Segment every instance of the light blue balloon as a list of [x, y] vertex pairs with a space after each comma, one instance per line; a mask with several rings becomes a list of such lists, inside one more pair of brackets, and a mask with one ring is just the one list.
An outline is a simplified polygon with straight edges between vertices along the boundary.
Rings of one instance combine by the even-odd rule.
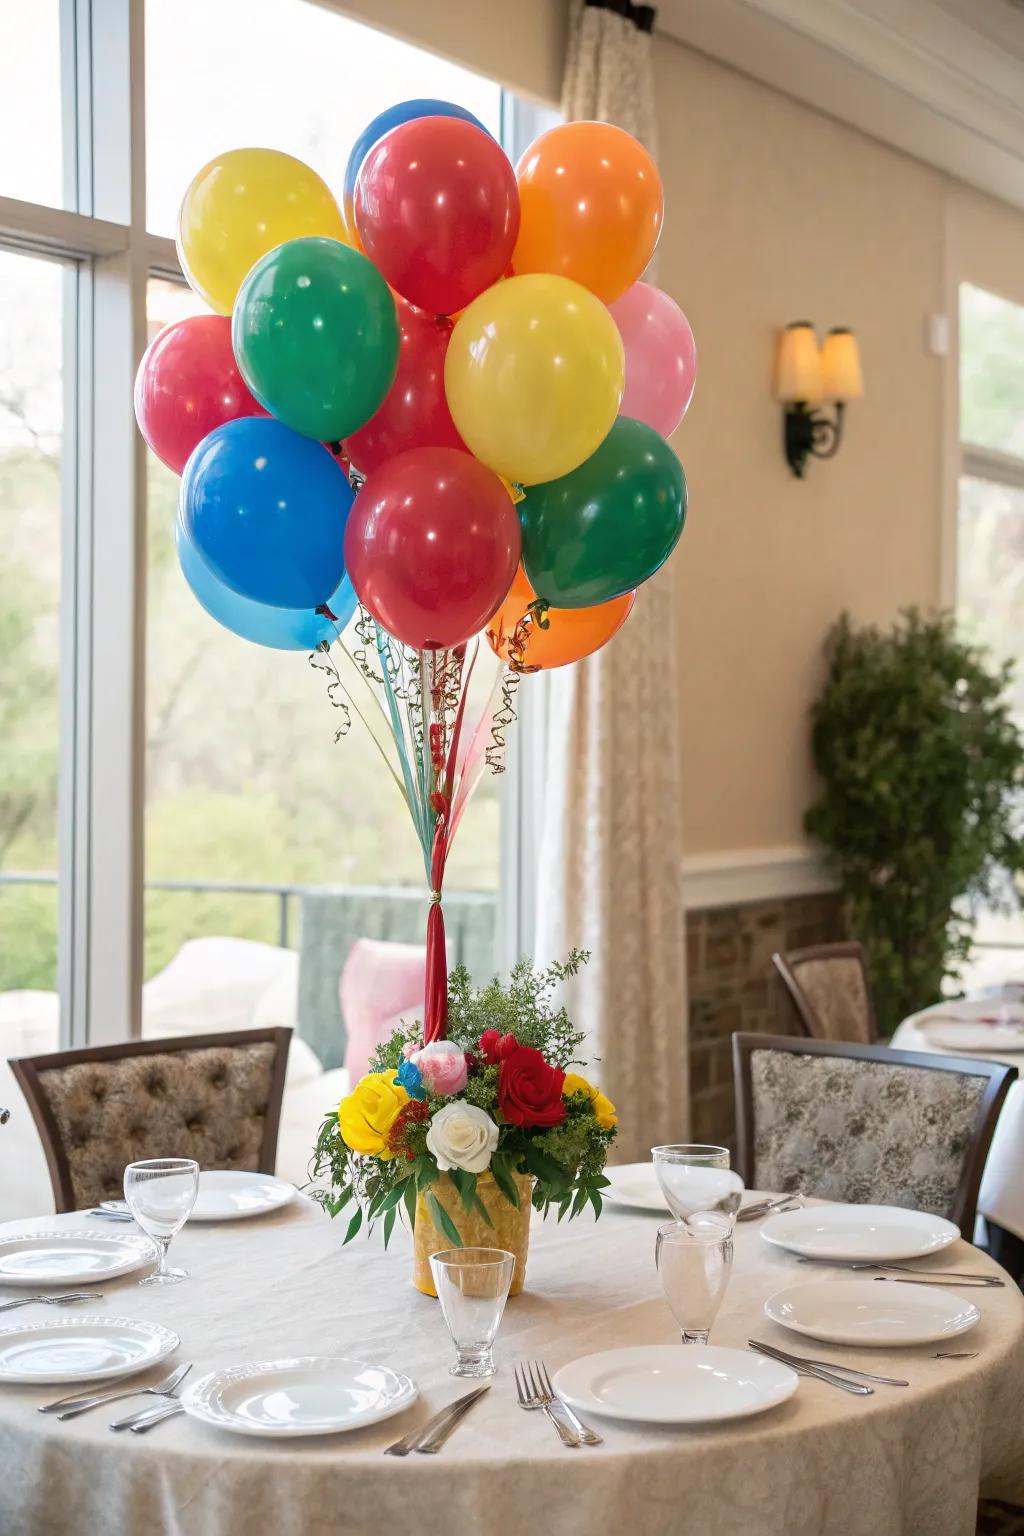
[[292, 651], [313, 651], [322, 641], [332, 642], [347, 625], [357, 609], [357, 599], [346, 575], [326, 605], [334, 616], [334, 620], [313, 610], [291, 610], [258, 603], [237, 594], [218, 580], [189, 541], [179, 517], [176, 521], [175, 537], [179, 563], [186, 582], [202, 608], [221, 625], [245, 640], [273, 649]]
[[363, 161], [370, 150], [385, 134], [404, 123], [425, 117], [446, 117], [467, 121], [493, 137], [483, 123], [471, 112], [453, 103], [439, 99], [421, 98], [398, 103], [378, 114], [355, 141], [346, 166], [343, 190], [343, 206], [345, 222], [351, 234], [355, 231], [353, 209], [355, 184]]
[[184, 535], [217, 579], [245, 599], [286, 609], [312, 611], [335, 593], [344, 575], [344, 537], [353, 494], [346, 475], [323, 444], [295, 432], [271, 417], [233, 419], [214, 429], [197, 446], [184, 467], [179, 504]]

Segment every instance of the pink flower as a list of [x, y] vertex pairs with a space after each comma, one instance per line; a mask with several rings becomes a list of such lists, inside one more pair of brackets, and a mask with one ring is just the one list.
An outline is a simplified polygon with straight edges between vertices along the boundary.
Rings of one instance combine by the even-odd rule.
[[464, 1051], [448, 1040], [436, 1040], [419, 1051], [411, 1058], [420, 1071], [425, 1088], [434, 1095], [450, 1096], [461, 1092], [467, 1084], [467, 1065]]
[[407, 1041], [402, 1048], [402, 1054], [404, 1059], [408, 1061], [414, 1057], [417, 1053], [423, 1049], [422, 1041]]

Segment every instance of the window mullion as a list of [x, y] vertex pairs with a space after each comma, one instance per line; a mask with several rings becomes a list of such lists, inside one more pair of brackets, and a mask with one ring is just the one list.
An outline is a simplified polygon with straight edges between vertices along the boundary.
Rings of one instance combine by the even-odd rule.
[[68, 643], [74, 650], [74, 699], [66, 702], [63, 726], [71, 735], [73, 782], [62, 784], [65, 832], [61, 877], [66, 888], [62, 913], [67, 929], [61, 970], [68, 1035], [75, 1043], [98, 1042], [140, 1032], [142, 947], [143, 645], [144, 623], [144, 460], [129, 406], [135, 369], [144, 344], [147, 249], [144, 224], [143, 0], [72, 0], [78, 89], [76, 148], [80, 213], [121, 226], [127, 233], [121, 249], [95, 256], [78, 281], [77, 368], [79, 446], [73, 526], [75, 614]]

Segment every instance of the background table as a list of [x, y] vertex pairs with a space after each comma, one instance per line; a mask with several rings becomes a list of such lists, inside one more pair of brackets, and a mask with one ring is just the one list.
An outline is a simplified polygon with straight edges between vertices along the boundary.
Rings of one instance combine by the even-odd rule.
[[[884, 1388], [863, 1399], [806, 1379], [791, 1400], [761, 1417], [701, 1430], [659, 1430], [600, 1423], [604, 1446], [565, 1451], [544, 1417], [515, 1406], [511, 1361], [542, 1356], [551, 1370], [582, 1354], [626, 1343], [672, 1342], [679, 1337], [661, 1296], [652, 1256], [658, 1218], [608, 1210], [599, 1222], [536, 1223], [526, 1293], [509, 1305], [496, 1348], [501, 1372], [438, 1457], [384, 1458], [382, 1448], [465, 1389], [446, 1373], [452, 1349], [436, 1303], [412, 1290], [407, 1237], [385, 1254], [373, 1240], [340, 1247], [343, 1228], [303, 1201], [259, 1221], [185, 1228], [171, 1254], [193, 1272], [186, 1283], [164, 1290], [138, 1289], [131, 1277], [107, 1285], [104, 1312], [157, 1319], [181, 1333], [179, 1360], [194, 1361], [194, 1375], [228, 1364], [315, 1353], [357, 1356], [411, 1373], [421, 1387], [421, 1402], [385, 1424], [320, 1442], [243, 1440], [177, 1416], [144, 1436], [110, 1434], [111, 1407], [62, 1424], [34, 1410], [63, 1390], [0, 1386], [0, 1529], [8, 1536], [156, 1536], [390, 1536], [457, 1531], [473, 1536], [560, 1536], [626, 1530], [634, 1536], [892, 1536], [967, 1536], [974, 1531], [975, 1489], [1024, 1504], [1024, 1299], [1016, 1288], [973, 1292], [984, 1318], [962, 1345], [980, 1351], [977, 1360], [936, 1361], [931, 1347], [879, 1352], [813, 1344], [770, 1324], [762, 1314], [763, 1299], [784, 1285], [837, 1272], [803, 1265], [760, 1241], [758, 1223], [737, 1227], [734, 1275], [712, 1340], [741, 1347], [751, 1335], [796, 1350], [911, 1378], [910, 1389]], [[941, 1256], [946, 1267], [996, 1268], [985, 1256], [959, 1242]]]
[[[1024, 1082], [1019, 1079], [1011, 1085], [997, 1125], [984, 1171], [979, 1195], [978, 1208], [981, 1215], [1024, 1241]], [[947, 1055], [958, 1054], [931, 1042], [922, 1026], [930, 1019], [966, 1022], [998, 1015], [1001, 1000], [990, 996], [936, 1005], [911, 1016], [902, 1022], [891, 1038], [893, 1048]], [[991, 1052], [969, 1052], [970, 1058], [996, 1060], [1015, 1067], [1024, 1076], [1024, 1052], [1000, 1054], [995, 1047]], [[1006, 1005], [1013, 1017], [1024, 1017], [1024, 1002], [1007, 1001]]]

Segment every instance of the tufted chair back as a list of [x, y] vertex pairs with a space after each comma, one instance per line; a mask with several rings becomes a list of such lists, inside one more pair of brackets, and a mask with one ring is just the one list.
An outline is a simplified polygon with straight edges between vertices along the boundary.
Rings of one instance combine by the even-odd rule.
[[204, 1167], [273, 1173], [285, 1073], [291, 1029], [275, 1028], [122, 1043], [10, 1061], [31, 1110], [47, 1156], [57, 1212], [80, 1209], [123, 1194], [123, 1169], [129, 1162], [156, 1157], [191, 1157]]
[[1017, 1069], [994, 1062], [899, 1051], [892, 1048], [749, 1034], [733, 1034], [739, 1141], [738, 1168], [748, 1187], [773, 1192], [801, 1189], [807, 1196], [842, 1202], [893, 1205], [949, 1217], [971, 1239], [981, 1174], [999, 1112]]
[[854, 942], [841, 942], [773, 954], [772, 962], [784, 986], [803, 1033], [815, 1039], [872, 1044], [877, 1040], [877, 1029], [861, 944]]

